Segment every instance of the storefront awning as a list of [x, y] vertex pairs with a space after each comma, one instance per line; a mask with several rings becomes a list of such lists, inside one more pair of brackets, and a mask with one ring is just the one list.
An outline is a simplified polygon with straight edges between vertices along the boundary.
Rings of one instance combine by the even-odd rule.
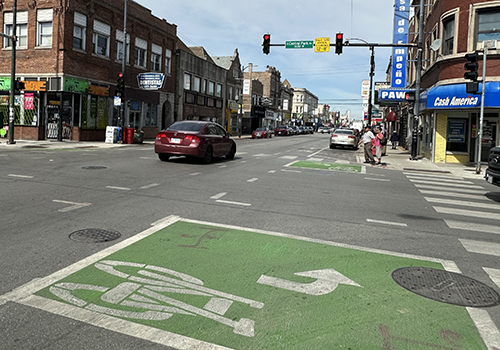
[[[466, 91], [466, 83], [456, 84], [437, 86], [430, 89], [421, 94], [420, 101], [420, 110], [439, 109], [462, 109], [479, 108], [481, 104], [481, 99], [482, 83], [479, 84], [479, 94], [468, 94]], [[500, 108], [500, 82], [487, 82], [485, 92], [485, 107]]]

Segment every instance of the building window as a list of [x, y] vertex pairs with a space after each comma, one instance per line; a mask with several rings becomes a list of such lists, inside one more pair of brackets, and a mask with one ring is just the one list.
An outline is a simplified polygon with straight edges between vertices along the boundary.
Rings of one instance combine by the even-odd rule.
[[[16, 38], [17, 36], [16, 48], [23, 49], [27, 49], [27, 45], [28, 27], [27, 23], [28, 19], [28, 11], [23, 11], [21, 12], [17, 12], [16, 25]], [[4, 33], [9, 36], [12, 36], [13, 32], [13, 12], [5, 12], [4, 15]], [[4, 37], [4, 42], [3, 47], [6, 48], [11, 47], [10, 39]]]
[[75, 12], [74, 14], [74, 18], [73, 41], [73, 48], [79, 50], [85, 50], [86, 44], [85, 40], [86, 38], [86, 27], [87, 19], [85, 15]]
[[201, 90], [201, 78], [195, 76], [193, 80], [193, 91], [200, 92]]
[[126, 45], [125, 42], [125, 36], [123, 31], [117, 30], [116, 32], [116, 36], [115, 43], [116, 41], [115, 52], [116, 52], [115, 57], [116, 61], [123, 62], [124, 56], [124, 54], [126, 54], [125, 59], [127, 64], [128, 64], [130, 35], [128, 33], [127, 36]]
[[215, 91], [215, 83], [213, 82], [209, 82], [208, 85], [208, 94], [210, 95], [214, 95]]
[[46, 47], [52, 47], [52, 33], [53, 9], [41, 9], [37, 11], [37, 46]]
[[184, 90], [190, 90], [191, 88], [191, 75], [186, 73], [184, 75]]
[[165, 73], [166, 75], [170, 75], [171, 73], [171, 65], [172, 51], [168, 49], [166, 49], [165, 54]]
[[442, 54], [444, 55], [448, 55], [453, 54], [454, 47], [454, 43], [455, 21], [455, 16], [451, 16], [443, 20], [443, 41]]
[[146, 59], [147, 45], [147, 41], [143, 39], [137, 38], [135, 40], [135, 52], [134, 50], [135, 56], [135, 66], [140, 67], [145, 69], [146, 67]]
[[222, 97], [222, 86], [221, 84], [217, 84], [216, 95], [218, 97]]
[[162, 47], [158, 45], [154, 44], [152, 44], [151, 64], [151, 70], [157, 72], [161, 72], [162, 51]]
[[111, 29], [109, 25], [96, 20], [94, 20], [93, 32], [93, 54], [100, 55], [100, 56], [109, 57], [109, 47], [110, 33]]
[[500, 8], [496, 8], [492, 10], [478, 12], [478, 21], [477, 38], [477, 42], [481, 42], [487, 40], [500, 40]]

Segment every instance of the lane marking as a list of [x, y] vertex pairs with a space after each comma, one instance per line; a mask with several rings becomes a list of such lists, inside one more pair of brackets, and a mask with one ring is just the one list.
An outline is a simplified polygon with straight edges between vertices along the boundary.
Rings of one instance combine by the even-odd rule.
[[66, 204], [70, 204], [71, 206], [63, 208], [58, 210], [60, 212], [67, 212], [73, 210], [79, 209], [91, 205], [91, 203], [80, 203], [67, 201], [61, 200], [53, 200], [53, 202]]
[[200, 172], [197, 172], [189, 174], [190, 176], [194, 176], [202, 174]]
[[483, 267], [483, 269], [488, 275], [493, 282], [500, 288], [500, 271], [499, 269]]
[[155, 187], [161, 185], [157, 183], [153, 183], [151, 184], [140, 187], [140, 189], [147, 189]]
[[429, 202], [434, 203], [447, 204], [452, 205], [467, 206], [486, 209], [500, 209], [500, 205], [498, 204], [488, 203], [484, 203], [465, 201], [449, 199], [440, 198], [428, 197], [423, 197]]
[[302, 171], [295, 170], [281, 169], [282, 172], [286, 172], [297, 173], [302, 173]]
[[438, 213], [449, 214], [464, 216], [475, 217], [487, 219], [500, 220], [500, 214], [488, 212], [481, 212], [461, 209], [457, 209], [444, 207], [435, 206], [433, 207]]
[[276, 173], [276, 170], [271, 170], [267, 173]]
[[226, 195], [228, 193], [226, 192], [222, 192], [220, 193], [219, 193], [215, 195], [210, 197], [212, 199], [219, 199]]
[[459, 240], [466, 250], [470, 252], [475, 253], [496, 256], [500, 256], [500, 244], [496, 243], [481, 241], [472, 240], [464, 239], [459, 239]]
[[9, 177], [24, 178], [34, 178], [34, 176], [23, 175], [15, 174], [8, 174]]
[[498, 225], [491, 225], [466, 222], [452, 220], [448, 220], [444, 219], [445, 222], [450, 228], [463, 230], [483, 232], [496, 234], [500, 234], [500, 226]]
[[306, 157], [313, 157], [317, 154], [327, 149], [329, 149], [329, 147], [327, 147], [320, 149], [320, 150], [309, 155]]
[[158, 158], [154, 157], [147, 157], [143, 156], [138, 158], [141, 158], [139, 159], [151, 160], [155, 160]]
[[463, 180], [463, 177], [458, 177], [447, 175], [437, 175], [433, 174], [417, 173], [403, 172], [404, 175], [416, 176], [421, 177], [440, 178], [447, 179], [454, 179]]
[[269, 154], [258, 154], [254, 155], [254, 157], [270, 157], [273, 155]]
[[310, 158], [309, 161], [318, 162], [323, 162], [324, 158]]
[[225, 168], [228, 166], [226, 165], [220, 165], [219, 168]]
[[407, 224], [403, 223], [393, 222], [385, 221], [370, 219], [367, 218], [366, 221], [369, 222], [373, 223], [384, 224], [396, 226], [407, 227]]
[[481, 200], [492, 201], [483, 195], [469, 194], [452, 192], [438, 191], [439, 192], [427, 190], [419, 190], [420, 193], [424, 194], [435, 195], [453, 197], [463, 198]]
[[443, 178], [433, 178], [431, 179], [423, 178], [419, 176], [407, 176], [408, 179], [424, 180], [426, 181], [433, 180], [441, 182], [446, 182], [462, 184], [474, 184], [473, 182], [465, 180], [454, 179], [448, 178], [447, 179]]
[[111, 189], [115, 189], [120, 190], [129, 191], [132, 189], [130, 188], [123, 187], [111, 186], [106, 186], [106, 188]]
[[246, 181], [250, 183], [254, 182], [258, 180], [258, 178], [252, 178]]
[[436, 187], [438, 186], [422, 185], [416, 184], [415, 187], [419, 188], [423, 188], [432, 190], [445, 191], [450, 191], [452, 192], [459, 191], [462, 193], [479, 194], [483, 194], [483, 195], [489, 192], [489, 191], [482, 190], [484, 191], [479, 190], [459, 189], [450, 188]]
[[285, 159], [292, 160], [298, 158], [298, 156], [283, 156], [279, 158], [281, 159]]
[[239, 202], [229, 201], [222, 200], [218, 199], [220, 200], [216, 200], [216, 202], [228, 204], [238, 205], [241, 206], [251, 206], [251, 204], [247, 203], [243, 203]]
[[433, 181], [417, 180], [410, 179], [411, 182], [423, 184], [435, 185], [453, 187], [461, 188], [480, 189], [484, 189], [484, 187], [475, 185], [463, 184], [454, 184], [438, 182]]
[[388, 179], [374, 178], [368, 178], [366, 177], [363, 179], [367, 180], [380, 181], [389, 182], [392, 180]]

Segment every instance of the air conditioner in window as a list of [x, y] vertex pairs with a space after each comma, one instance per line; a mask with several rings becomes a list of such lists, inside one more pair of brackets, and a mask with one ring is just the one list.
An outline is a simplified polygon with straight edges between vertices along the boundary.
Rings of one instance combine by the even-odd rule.
[[495, 49], [500, 48], [500, 44], [498, 40], [486, 40], [482, 42], [482, 49], [486, 48], [491, 49]]

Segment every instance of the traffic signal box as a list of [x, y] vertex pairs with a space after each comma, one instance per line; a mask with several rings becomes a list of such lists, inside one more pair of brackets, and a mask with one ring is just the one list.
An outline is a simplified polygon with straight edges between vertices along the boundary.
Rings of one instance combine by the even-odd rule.
[[269, 34], [264, 34], [263, 37], [263, 45], [262, 43], [263, 49], [263, 53], [267, 55], [270, 53], [271, 37], [271, 35]]
[[116, 90], [117, 96], [123, 96], [124, 88], [124, 80], [123, 73], [119, 73], [118, 75], [117, 82], [117, 92]]
[[415, 90], [410, 90], [405, 93], [405, 100], [408, 102], [414, 102], [415, 100]]
[[478, 78], [478, 58], [479, 56], [477, 52], [473, 52], [475, 53], [470, 53], [466, 54], [464, 58], [469, 62], [464, 64], [464, 68], [466, 71], [464, 74], [464, 79], [472, 80], [472, 82], [467, 82], [466, 87], [466, 93], [476, 94], [479, 89], [479, 84], [477, 80]]
[[343, 48], [343, 33], [337, 33], [336, 36], [335, 47], [335, 51], [339, 56], [342, 52]]

